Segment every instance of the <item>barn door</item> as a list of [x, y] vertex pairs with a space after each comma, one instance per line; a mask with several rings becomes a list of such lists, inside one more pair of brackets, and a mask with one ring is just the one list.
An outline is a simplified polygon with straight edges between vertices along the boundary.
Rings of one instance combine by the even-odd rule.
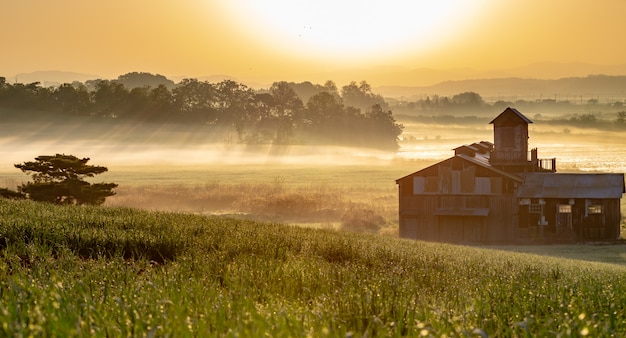
[[482, 231], [484, 219], [483, 217], [465, 217], [464, 220], [464, 237], [465, 241], [472, 243], [480, 242], [483, 240], [482, 235]]

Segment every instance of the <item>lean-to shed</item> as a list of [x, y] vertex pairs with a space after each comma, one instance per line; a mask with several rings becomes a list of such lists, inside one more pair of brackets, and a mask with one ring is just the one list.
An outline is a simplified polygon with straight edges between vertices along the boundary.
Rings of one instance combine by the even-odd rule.
[[620, 202], [622, 195], [625, 191], [623, 174], [547, 174], [533, 173], [525, 175], [524, 182], [518, 191], [520, 227], [529, 229], [529, 232], [537, 232], [541, 226], [547, 234], [551, 234], [558, 239], [569, 238], [581, 241], [592, 241], [617, 239], [620, 234]]

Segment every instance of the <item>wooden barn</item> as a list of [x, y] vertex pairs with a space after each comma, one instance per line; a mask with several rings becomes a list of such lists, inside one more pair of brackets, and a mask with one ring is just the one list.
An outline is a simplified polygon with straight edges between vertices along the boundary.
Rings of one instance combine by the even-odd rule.
[[623, 174], [556, 174], [556, 159], [538, 159], [537, 149], [528, 150], [528, 124], [533, 122], [515, 109], [508, 108], [490, 122], [494, 127], [494, 143], [484, 141], [455, 148], [453, 157], [396, 180], [399, 187], [399, 232], [401, 237], [435, 241], [459, 243], [528, 243], [598, 241], [610, 241], [619, 238], [620, 216], [620, 200], [625, 191]]

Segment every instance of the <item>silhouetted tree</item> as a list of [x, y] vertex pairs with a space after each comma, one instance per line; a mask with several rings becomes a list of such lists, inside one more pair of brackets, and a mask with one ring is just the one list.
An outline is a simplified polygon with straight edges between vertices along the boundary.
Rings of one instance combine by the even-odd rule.
[[226, 125], [234, 127], [239, 134], [243, 132], [244, 125], [247, 119], [247, 115], [250, 111], [254, 98], [254, 94], [252, 90], [246, 86], [231, 80], [225, 80], [215, 85], [216, 91], [216, 100], [215, 104], [219, 117], [220, 123]]
[[301, 101], [306, 102], [313, 96], [325, 90], [324, 87], [318, 84], [314, 84], [308, 81], [299, 83], [288, 82], [288, 84], [294, 91], [301, 100]]
[[304, 105], [302, 101], [295, 91], [287, 82], [282, 81], [273, 83], [269, 91], [270, 95], [274, 98], [276, 110], [274, 112], [274, 116], [292, 116], [299, 113], [302, 109]]
[[474, 108], [482, 106], [484, 104], [484, 100], [482, 98], [478, 93], [472, 92], [465, 92], [453, 96], [451, 102], [457, 105], [462, 105], [466, 108]]
[[115, 81], [101, 80], [96, 83], [96, 88], [92, 95], [92, 99], [94, 104], [94, 114], [98, 116], [103, 116], [116, 117], [123, 115], [129, 92], [122, 84]]
[[91, 103], [90, 100], [90, 95], [85, 86], [83, 85], [62, 84], [52, 92], [52, 96], [56, 104], [58, 110], [62, 111], [63, 113], [78, 114], [85, 113], [89, 108]]
[[123, 117], [138, 120], [151, 119], [151, 113], [152, 104], [150, 94], [151, 89], [148, 85], [143, 87], [135, 87], [130, 90], [127, 97], [126, 101], [124, 105]]
[[272, 119], [276, 128], [276, 133], [274, 138], [274, 142], [280, 144], [286, 144], [291, 142], [294, 132], [294, 128], [298, 127], [303, 118], [304, 104], [290, 85], [286, 82], [275, 82], [270, 89], [270, 94], [274, 100], [274, 105], [272, 111]]
[[114, 183], [97, 183], [93, 184], [86, 182], [84, 178], [91, 177], [108, 171], [107, 167], [88, 165], [89, 158], [80, 159], [72, 155], [58, 154], [53, 156], [43, 155], [36, 157], [34, 161], [25, 162], [21, 164], [15, 164], [16, 168], [32, 176], [33, 182], [28, 182], [18, 187], [18, 192], [25, 195], [32, 200], [60, 204], [81, 204], [99, 205], [103, 203], [107, 197], [114, 195], [113, 189], [118, 185]]
[[3, 105], [14, 108], [33, 109], [42, 109], [44, 110], [48, 108], [50, 93], [46, 88], [42, 88], [39, 82], [32, 82], [34, 83], [25, 84], [17, 83], [12, 85], [4, 84], [2, 101]]
[[311, 97], [307, 103], [307, 109], [305, 115], [305, 122], [314, 129], [318, 129], [321, 127], [328, 127], [333, 119], [339, 117], [343, 114], [344, 107], [341, 101], [329, 92], [322, 92], [312, 97]]
[[358, 108], [364, 111], [376, 104], [380, 105], [381, 107], [388, 108], [382, 96], [373, 93], [369, 84], [365, 81], [360, 82], [357, 86], [356, 82], [352, 81], [351, 83], [343, 87], [342, 86], [341, 95], [344, 105]]
[[175, 83], [164, 76], [159, 74], [154, 75], [154, 74], [143, 72], [133, 72], [118, 76], [117, 82], [123, 84], [127, 89], [132, 90], [133, 88], [144, 87], [148, 87], [155, 88], [163, 84], [166, 88], [170, 89], [175, 87]]
[[334, 81], [328, 80], [324, 83], [324, 91], [329, 93], [334, 96], [337, 100], [342, 100], [338, 90], [338, 88]]
[[214, 85], [208, 82], [195, 79], [185, 79], [172, 91], [173, 99], [173, 104], [184, 120], [211, 124], [215, 123], [217, 118], [216, 111], [217, 91]]
[[374, 105], [366, 114], [368, 121], [368, 129], [372, 136], [372, 140], [378, 143], [380, 147], [384, 148], [393, 147], [397, 148], [398, 144], [397, 141], [403, 130], [403, 125], [397, 123], [391, 111], [384, 111], [380, 105]]
[[160, 85], [155, 88], [151, 88], [149, 95], [151, 106], [150, 105], [151, 116], [156, 119], [161, 120], [168, 119], [171, 115], [173, 108], [173, 98], [172, 94], [165, 85]]

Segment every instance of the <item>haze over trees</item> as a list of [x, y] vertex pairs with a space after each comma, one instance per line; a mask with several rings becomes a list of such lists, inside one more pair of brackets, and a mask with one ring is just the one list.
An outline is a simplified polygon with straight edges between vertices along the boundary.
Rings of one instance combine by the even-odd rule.
[[[452, 95], [416, 95], [399, 98], [385, 98], [375, 93], [366, 81], [352, 82], [340, 87], [330, 80], [323, 84], [314, 84], [307, 81], [299, 83], [281, 81], [273, 83], [269, 88], [256, 90], [234, 80], [225, 80], [215, 83], [186, 78], [177, 84], [161, 75], [134, 72], [119, 76], [116, 80], [89, 80], [84, 83], [77, 82], [67, 83], [54, 87], [45, 87], [37, 83], [9, 83], [0, 76], [0, 115], [15, 122], [37, 123], [43, 111], [48, 119], [56, 118], [63, 123], [78, 119], [92, 123], [110, 122], [112, 128], [128, 123], [168, 128], [173, 126], [193, 129], [203, 135], [209, 135], [211, 142], [235, 143], [249, 145], [265, 144], [288, 145], [343, 145], [396, 150], [404, 127], [397, 120], [426, 123], [482, 123], [509, 106], [519, 108], [534, 118], [560, 126], [620, 130], [626, 128], [624, 103], [622, 99], [588, 98], [563, 95], [528, 99], [509, 97], [484, 98], [476, 91], [465, 91]], [[615, 77], [597, 76], [553, 82], [566, 84], [582, 82], [586, 85], [592, 80], [594, 84], [602, 81], [615, 82]], [[476, 82], [476, 86], [480, 89], [483, 82]]]
[[147, 123], [169, 123], [202, 125], [213, 127], [212, 131], [223, 130], [234, 130], [238, 143], [253, 144], [335, 144], [354, 145], [384, 149], [397, 149], [397, 142], [403, 128], [396, 120], [382, 97], [373, 93], [367, 82], [352, 82], [340, 89], [330, 80], [322, 86], [305, 83], [276, 82], [267, 90], [254, 90], [243, 84], [230, 80], [214, 83], [187, 78], [175, 85], [163, 76], [144, 73], [131, 73], [121, 76], [116, 80], [95, 80], [82, 83], [63, 84], [57, 87], [42, 87], [38, 82], [27, 84], [8, 84], [5, 78], [0, 78], [0, 108], [24, 110], [20, 113], [24, 120], [29, 120], [28, 111], [48, 111], [63, 117], [88, 117]]
[[623, 102], [619, 100], [600, 102], [596, 99], [589, 99], [584, 101], [563, 99], [545, 98], [530, 100], [519, 99], [510, 101], [501, 99], [489, 102], [476, 92], [464, 92], [451, 96], [429, 95], [416, 99], [399, 99], [391, 100], [387, 105], [395, 112], [397, 117], [405, 121], [418, 121], [424, 123], [448, 123], [452, 124], [487, 123], [494, 116], [508, 107], [515, 107], [525, 112], [535, 120], [542, 120], [544, 124], [561, 125], [584, 128], [593, 128], [603, 130], [625, 130], [626, 111]]

